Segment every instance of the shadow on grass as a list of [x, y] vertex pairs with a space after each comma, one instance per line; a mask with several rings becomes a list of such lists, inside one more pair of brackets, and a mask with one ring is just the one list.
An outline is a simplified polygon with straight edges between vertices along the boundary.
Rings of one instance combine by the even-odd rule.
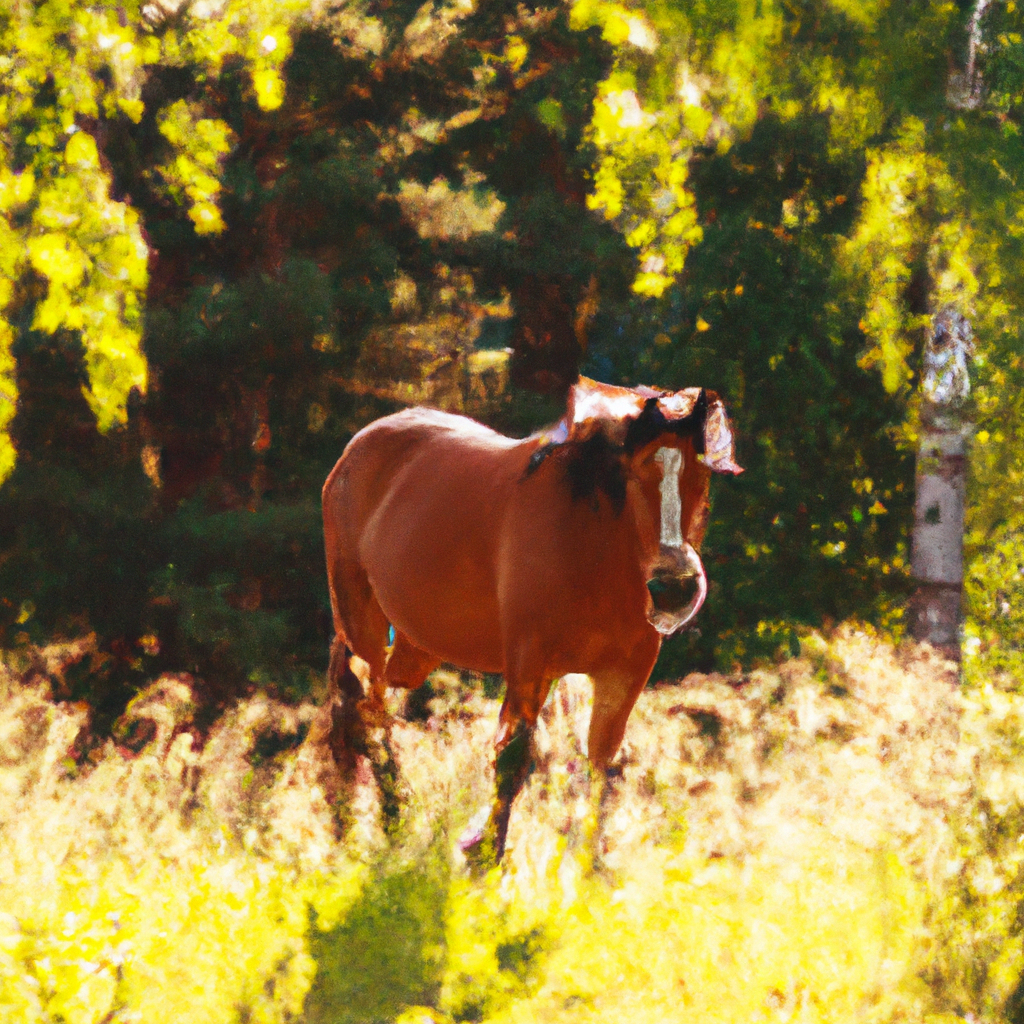
[[325, 932], [314, 925], [310, 930], [310, 952], [317, 964], [317, 975], [305, 1004], [304, 1020], [309, 1024], [388, 1024], [408, 1006], [436, 1006], [445, 956], [445, 913], [451, 874], [447, 861], [435, 843], [420, 859], [397, 870], [388, 870], [385, 862], [380, 863], [359, 898], [338, 926]]

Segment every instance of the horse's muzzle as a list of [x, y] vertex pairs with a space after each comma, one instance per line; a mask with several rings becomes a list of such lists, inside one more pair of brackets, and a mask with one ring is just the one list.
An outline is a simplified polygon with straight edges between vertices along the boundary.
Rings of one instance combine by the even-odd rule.
[[[659, 557], [652, 568], [648, 588], [652, 597], [652, 606], [647, 618], [663, 636], [673, 635], [689, 624], [697, 614], [704, 602], [707, 594], [707, 578], [701, 559], [694, 548], [684, 540], [681, 547], [662, 544], [659, 551]], [[686, 599], [692, 588], [692, 596]]]

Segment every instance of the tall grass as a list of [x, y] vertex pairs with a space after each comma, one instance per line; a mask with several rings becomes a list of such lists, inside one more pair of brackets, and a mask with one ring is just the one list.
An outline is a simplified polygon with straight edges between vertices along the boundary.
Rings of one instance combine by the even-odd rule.
[[197, 729], [188, 677], [162, 677], [136, 700], [104, 746], [90, 742], [87, 709], [54, 699], [65, 664], [84, 655], [74, 644], [6, 657], [0, 670], [0, 1020], [77, 1024], [258, 1021], [357, 1022], [797, 1022], [1015, 1020], [1024, 1018], [1020, 924], [1024, 815], [1024, 697], [988, 685], [960, 693], [946, 664], [925, 650], [890, 645], [847, 627], [830, 638], [802, 637], [803, 656], [744, 676], [697, 675], [644, 693], [631, 719], [620, 764], [594, 837], [591, 781], [582, 756], [590, 688], [581, 676], [562, 680], [546, 707], [537, 738], [537, 769], [514, 810], [505, 865], [482, 877], [469, 874], [453, 840], [490, 791], [489, 747], [499, 706], [455, 673], [436, 673], [427, 721], [396, 721], [392, 735], [406, 800], [398, 839], [385, 840], [371, 772], [361, 764], [340, 829], [334, 809], [342, 785], [313, 728], [313, 706], [287, 707], [260, 695], [241, 701], [207, 731]]

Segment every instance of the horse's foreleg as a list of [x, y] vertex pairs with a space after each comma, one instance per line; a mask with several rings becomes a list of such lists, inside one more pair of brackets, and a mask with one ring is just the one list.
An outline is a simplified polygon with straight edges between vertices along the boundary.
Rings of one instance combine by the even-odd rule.
[[652, 628], [650, 637], [645, 637], [634, 651], [632, 657], [616, 668], [593, 674], [594, 698], [588, 737], [588, 758], [594, 770], [596, 791], [592, 788], [591, 817], [586, 831], [593, 835], [595, 844], [599, 841], [612, 781], [619, 773], [610, 766], [621, 744], [629, 716], [652, 671], [660, 646], [660, 638]]
[[472, 858], [478, 860], [491, 856], [498, 863], [504, 854], [512, 804], [531, 774], [533, 753], [532, 748], [533, 730], [551, 682], [545, 681], [526, 686], [509, 681], [499, 717], [499, 725], [495, 740], [495, 793], [486, 821], [470, 826], [460, 839], [459, 846]]
[[660, 637], [653, 627], [648, 627], [626, 659], [603, 671], [591, 673], [594, 689], [594, 698], [588, 737], [588, 758], [596, 770], [605, 771], [617, 752], [623, 738], [628, 718], [652, 671], [660, 649]]

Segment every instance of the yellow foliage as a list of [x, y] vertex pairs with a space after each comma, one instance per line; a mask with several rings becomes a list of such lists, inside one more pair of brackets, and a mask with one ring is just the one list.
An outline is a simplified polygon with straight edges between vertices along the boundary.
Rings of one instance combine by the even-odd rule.
[[[240, 57], [251, 71], [256, 99], [264, 110], [276, 109], [284, 99], [280, 70], [291, 51], [290, 26], [308, 13], [308, 4], [294, 0], [229, 0], [215, 18], [187, 13], [158, 33], [151, 32], [135, 3], [127, 11], [114, 5], [85, 5], [78, 0], [39, 0], [29, 16], [11, 15], [0, 22], [0, 135], [13, 123], [24, 125], [29, 165], [15, 175], [0, 154], [0, 277], [0, 311], [17, 298], [22, 274], [29, 266], [47, 281], [47, 293], [36, 309], [34, 327], [49, 332], [64, 328], [80, 331], [87, 351], [88, 399], [102, 430], [124, 419], [126, 398], [132, 387], [145, 388], [148, 373], [140, 350], [141, 310], [147, 283], [147, 250], [134, 212], [110, 199], [110, 181], [101, 168], [95, 138], [80, 129], [80, 119], [125, 115], [138, 124], [145, 112], [140, 90], [148, 64], [193, 61], [203, 73], [216, 74], [227, 57]], [[161, 173], [170, 196], [185, 204], [198, 233], [216, 233], [225, 229], [219, 208], [221, 158], [230, 150], [231, 140], [223, 122], [203, 118], [181, 101], [159, 115], [159, 125], [174, 154]], [[14, 453], [5, 429], [10, 418], [0, 411], [0, 481], [10, 470]], [[0, 359], [6, 359], [11, 339], [0, 337]], [[17, 228], [3, 215], [18, 211]]]
[[616, 172], [613, 160], [602, 160], [598, 165], [594, 175], [594, 191], [587, 199], [587, 204], [590, 209], [602, 210], [606, 219], [613, 220], [622, 213], [625, 189]]
[[617, 3], [606, 0], [575, 0], [571, 7], [570, 26], [578, 31], [595, 26], [601, 27], [603, 38], [614, 46], [620, 46], [627, 43], [644, 50], [654, 50], [656, 43], [656, 35], [643, 14]]
[[[30, 261], [33, 267], [54, 285], [60, 288], [74, 288], [82, 279], [88, 267], [88, 259], [73, 239], [54, 233], [49, 233], [29, 239], [27, 249]], [[49, 330], [53, 331], [63, 321], [59, 318]]]
[[774, 75], [779, 69], [778, 55], [783, 28], [783, 19], [776, 3], [744, 4], [745, 9], [737, 19], [734, 31], [719, 35], [707, 63], [708, 71], [713, 75], [718, 103], [718, 113], [736, 137], [747, 137], [755, 124], [761, 99], [770, 94], [777, 109], [792, 117], [800, 110], [787, 105], [790, 84]]
[[188, 202], [189, 216], [199, 234], [219, 233], [225, 226], [216, 202], [221, 188], [218, 175], [222, 158], [230, 151], [233, 139], [229, 126], [224, 121], [199, 117], [199, 109], [180, 99], [164, 111], [159, 120], [160, 131], [178, 151], [172, 162], [157, 168], [170, 195], [178, 202]]
[[869, 151], [860, 218], [842, 253], [846, 271], [862, 280], [866, 307], [861, 326], [870, 343], [860, 360], [863, 367], [879, 367], [885, 389], [893, 393], [905, 387], [912, 374], [907, 360], [914, 348], [915, 334], [928, 321], [908, 311], [906, 293], [915, 261], [926, 255], [935, 280], [935, 305], [953, 305], [968, 313], [979, 286], [974, 270], [974, 236], [969, 224], [957, 213], [958, 191], [943, 162], [926, 151], [924, 125], [915, 118], [906, 118], [898, 141], [882, 149]]
[[866, 28], [873, 27], [878, 17], [879, 9], [884, 5], [884, 0], [828, 0], [829, 5], [841, 11], [855, 23]]
[[633, 291], [640, 295], [644, 295], [656, 298], [661, 296], [664, 292], [673, 282], [673, 278], [658, 272], [647, 272], [641, 271], [636, 276], [631, 286]]
[[254, 73], [253, 80], [258, 102], [261, 109], [268, 111], [276, 109], [283, 103], [284, 92], [284, 83], [278, 72], [272, 68], [265, 68]]
[[678, 140], [688, 118], [693, 121], [688, 108], [651, 114], [642, 109], [630, 75], [617, 70], [600, 86], [590, 127], [591, 137], [599, 153], [592, 192], [587, 199], [588, 208], [602, 211], [607, 220], [621, 220], [627, 244], [639, 250], [640, 269], [631, 287], [639, 294], [659, 296], [682, 269], [688, 248], [702, 237], [694, 206], [694, 197], [686, 187], [688, 150], [680, 151]]
[[15, 377], [15, 361], [10, 350], [13, 339], [13, 329], [0, 315], [0, 485], [4, 482], [13, 470], [15, 459], [15, 451], [8, 432], [8, 426], [16, 413], [17, 389]]
[[[408, 809], [397, 845], [383, 845], [373, 784], [358, 780], [349, 800], [350, 829], [339, 840], [325, 796], [330, 766], [312, 739], [265, 762], [253, 757], [262, 735], [290, 735], [316, 712], [249, 697], [214, 726], [201, 749], [192, 749], [190, 687], [167, 676], [133, 700], [125, 719], [153, 722], [153, 740], [134, 756], [108, 745], [79, 767], [65, 757], [86, 722], [81, 707], [57, 703], [0, 662], [0, 887], [0, 1018], [29, 1022], [99, 1024], [103, 1019], [212, 1023], [233, 1020], [351, 1024], [371, 1019], [406, 1024], [663, 1021], [942, 1021], [947, 1007], [993, 1020], [1021, 974], [1016, 878], [1024, 857], [1012, 826], [1024, 805], [1024, 698], [986, 686], [958, 695], [941, 660], [921, 649], [894, 650], [848, 627], [829, 640], [802, 633], [803, 657], [739, 677], [699, 676], [644, 692], [627, 729], [622, 775], [601, 808], [600, 846], [593, 846], [593, 782], [579, 763], [590, 697], [583, 677], [565, 679], [545, 707], [535, 742], [540, 767], [516, 804], [504, 866], [477, 878], [466, 873], [450, 837], [490, 787], [486, 771], [497, 706], [450, 673], [435, 674], [430, 727], [396, 720], [392, 735]], [[31, 666], [59, 666], [75, 652], [57, 647], [35, 653]]]
[[830, 58], [824, 58], [814, 62], [813, 75], [816, 80], [817, 94], [815, 104], [817, 109], [829, 112], [830, 155], [838, 158], [841, 154], [861, 149], [884, 126], [884, 110], [881, 100], [874, 90], [868, 87], [852, 87], [842, 82], [834, 61]]
[[81, 130], [73, 134], [65, 149], [65, 160], [70, 165], [89, 169], [96, 168], [99, 164], [99, 158], [96, 143], [92, 136]]
[[615, 889], [597, 879], [582, 882], [578, 896], [567, 906], [551, 893], [550, 919], [559, 923], [537, 992], [484, 1019], [490, 1023], [542, 1020], [611, 1022], [625, 1020], [773, 1021], [784, 1015], [808, 1022], [859, 1020], [867, 1007], [876, 1019], [885, 1019], [906, 1000], [903, 975], [914, 954], [924, 902], [921, 888], [894, 856], [874, 854], [812, 833], [785, 855], [755, 855], [743, 863], [701, 861], [660, 849], [641, 853]]

